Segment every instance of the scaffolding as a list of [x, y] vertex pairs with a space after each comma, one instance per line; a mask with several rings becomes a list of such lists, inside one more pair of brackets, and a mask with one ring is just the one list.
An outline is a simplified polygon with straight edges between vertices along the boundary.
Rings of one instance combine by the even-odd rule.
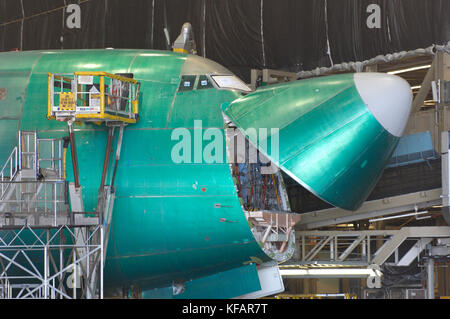
[[315, 264], [351, 266], [368, 266], [375, 264], [380, 266], [384, 264], [399, 266], [409, 266], [428, 246], [431, 250], [431, 242], [435, 239], [450, 238], [450, 227], [444, 226], [423, 226], [421, 227], [404, 227], [399, 230], [373, 230], [351, 231], [338, 231], [328, 230], [318, 231], [296, 231], [296, 237], [298, 248], [296, 257], [294, 257], [293, 263], [297, 265], [308, 265]]
[[62, 151], [62, 139], [40, 139], [35, 131], [19, 131], [19, 144], [14, 148], [0, 172], [0, 298], [17, 298], [21, 299], [34, 298], [103, 298], [104, 228], [101, 215], [87, 215], [83, 212], [76, 214], [69, 208], [68, 182], [63, 178]]
[[66, 224], [55, 227], [36, 228], [27, 224], [19, 228], [8, 228], [2, 227], [0, 231], [0, 298], [15, 299], [56, 299], [103, 298], [103, 227], [99, 225]]

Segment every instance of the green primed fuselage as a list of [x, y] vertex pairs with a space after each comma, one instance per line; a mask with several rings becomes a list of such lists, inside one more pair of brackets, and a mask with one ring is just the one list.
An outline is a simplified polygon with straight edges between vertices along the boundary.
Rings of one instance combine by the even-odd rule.
[[[201, 120], [202, 130], [210, 128], [225, 129], [220, 105], [242, 96], [238, 92], [211, 88], [178, 92], [181, 74], [198, 75], [216, 73], [231, 73], [216, 63], [199, 57], [163, 51], [117, 50], [66, 50], [62, 51], [3, 52], [0, 56], [0, 88], [7, 88], [6, 100], [0, 101], [0, 162], [4, 162], [17, 142], [18, 130], [37, 131], [40, 138], [60, 138], [67, 135], [67, 124], [47, 119], [47, 73], [69, 73], [77, 71], [105, 71], [111, 73], [132, 73], [141, 84], [139, 122], [125, 128], [120, 160], [115, 181], [116, 196], [105, 268], [105, 286], [138, 285], [143, 288], [168, 285], [175, 281], [185, 281], [240, 266], [251, 261], [269, 259], [256, 243], [243, 213], [226, 159], [221, 163], [174, 164], [171, 158], [171, 149], [176, 142], [170, 138], [174, 128], [183, 127], [193, 131], [195, 120]], [[95, 211], [106, 145], [107, 128], [93, 124], [75, 125], [80, 178], [86, 211]], [[73, 181], [70, 148], [67, 156], [68, 180]], [[238, 221], [233, 223], [220, 222], [224, 220]]]
[[[249, 140], [294, 179], [323, 199], [345, 209], [356, 209], [370, 193], [396, 146], [399, 138], [386, 131], [369, 110], [359, 94], [352, 73], [265, 87], [245, 96], [237, 91], [219, 89], [215, 87], [185, 90], [180, 84], [183, 75], [196, 76], [231, 73], [216, 63], [196, 56], [161, 51], [117, 50], [68, 50], [51, 51], [12, 52], [0, 54], [0, 88], [7, 88], [6, 98], [0, 102], [0, 163], [4, 162], [17, 142], [18, 130], [37, 131], [40, 138], [67, 136], [67, 124], [47, 119], [47, 73], [72, 73], [78, 71], [103, 71], [111, 73], [130, 73], [142, 84], [139, 105], [139, 122], [126, 127], [115, 182], [115, 199], [105, 267], [105, 286], [137, 285], [144, 289], [185, 281], [221, 272], [253, 262], [260, 263], [270, 260], [254, 237], [242, 209], [226, 154], [225, 133], [222, 137], [222, 162], [194, 161], [176, 164], [171, 156], [174, 145], [172, 134], [176, 128], [187, 128], [193, 141], [210, 127], [224, 131], [225, 126], [222, 111], [244, 132], [249, 128], [279, 129], [279, 154], [275, 159], [270, 149], [273, 136], [268, 137], [265, 146], [248, 135]], [[103, 126], [85, 123], [75, 127], [79, 168], [85, 211], [94, 211], [96, 207], [106, 145], [107, 129]], [[73, 182], [73, 171], [68, 169], [68, 180]], [[73, 166], [68, 153], [68, 168]]]

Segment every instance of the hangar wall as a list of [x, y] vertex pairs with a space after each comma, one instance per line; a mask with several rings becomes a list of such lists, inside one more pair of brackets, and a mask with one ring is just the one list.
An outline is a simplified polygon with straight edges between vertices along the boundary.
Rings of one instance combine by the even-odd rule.
[[[365, 60], [383, 54], [428, 47], [433, 44], [445, 44], [450, 38], [450, 23], [443, 14], [450, 11], [450, 2], [445, 0], [411, 0], [407, 1], [395, 0], [236, 0], [216, 1], [210, 0], [0, 0], [0, 51], [46, 49], [99, 48], [110, 47], [119, 48], [168, 49], [163, 28], [168, 28], [171, 43], [175, 40], [183, 23], [189, 21], [193, 25], [199, 54], [226, 66], [249, 82], [250, 68], [262, 68], [282, 69], [297, 72], [344, 62]], [[81, 11], [81, 28], [68, 28], [66, 21], [72, 14], [65, 9], [71, 4], [79, 4]], [[380, 27], [369, 28], [367, 22], [373, 12], [367, 9], [372, 4], [378, 5], [380, 10]]]

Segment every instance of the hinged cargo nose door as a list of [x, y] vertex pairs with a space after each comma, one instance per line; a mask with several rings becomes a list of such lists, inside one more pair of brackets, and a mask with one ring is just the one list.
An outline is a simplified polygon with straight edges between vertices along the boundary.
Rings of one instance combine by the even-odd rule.
[[[361, 96], [356, 86], [353, 73], [291, 82], [286, 84], [268, 86], [235, 100], [227, 106], [222, 107], [224, 113], [258, 149], [292, 178], [317, 196], [333, 205], [345, 209], [356, 210], [368, 196], [374, 187], [398, 142], [399, 137], [388, 132], [372, 113], [369, 104]], [[384, 91], [374, 85], [374, 90]]]

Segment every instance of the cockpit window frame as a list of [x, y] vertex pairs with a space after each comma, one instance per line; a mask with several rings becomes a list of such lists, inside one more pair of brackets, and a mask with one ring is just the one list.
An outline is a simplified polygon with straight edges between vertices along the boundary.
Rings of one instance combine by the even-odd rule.
[[[180, 81], [177, 92], [189, 92], [194, 90], [195, 89], [198, 78], [198, 75], [192, 74], [185, 74], [180, 76]], [[188, 87], [187, 87], [183, 85], [189, 78], [193, 78], [193, 82], [191, 79], [191, 85]]]
[[[199, 75], [198, 78], [196, 88], [198, 90], [203, 90], [208, 89], [215, 88], [213, 83], [211, 79], [206, 75]], [[201, 82], [203, 81], [206, 80], [207, 82], [207, 84], [206, 85], [202, 85]]]
[[[214, 86], [216, 89], [221, 90], [236, 91], [247, 94], [253, 92], [254, 92], [247, 84], [234, 74], [209, 74], [207, 75], [211, 82]], [[243, 83], [248, 89], [249, 90], [245, 90], [234, 87], [223, 87], [219, 86], [219, 85], [214, 78], [216, 76], [223, 76], [234, 77]]]

